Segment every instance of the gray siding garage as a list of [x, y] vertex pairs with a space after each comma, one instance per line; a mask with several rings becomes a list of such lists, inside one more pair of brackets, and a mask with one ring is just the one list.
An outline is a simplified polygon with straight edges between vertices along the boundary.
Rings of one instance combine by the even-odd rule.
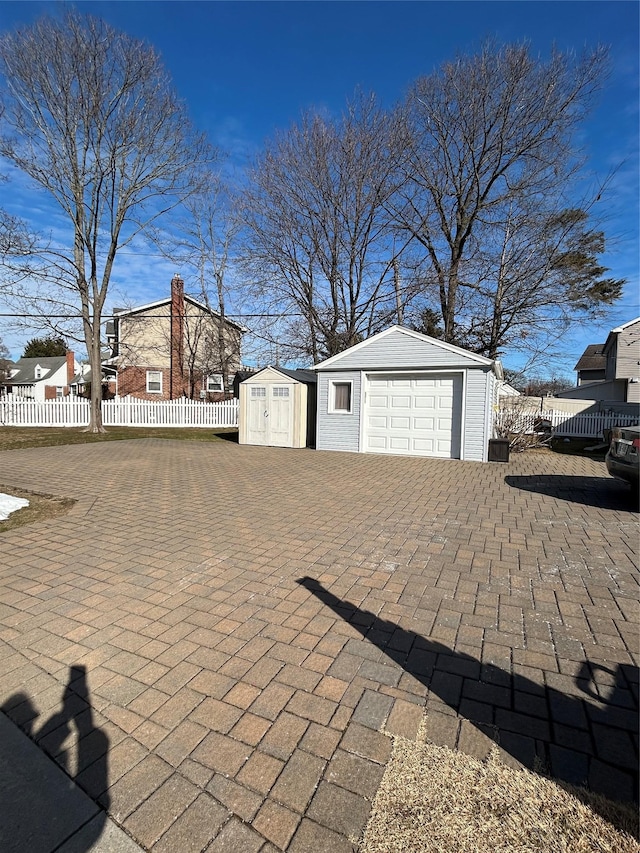
[[399, 326], [394, 326], [315, 366], [318, 379], [317, 449], [454, 458], [486, 462], [489, 440], [492, 436], [494, 406], [497, 399], [498, 379], [502, 378], [500, 363]]

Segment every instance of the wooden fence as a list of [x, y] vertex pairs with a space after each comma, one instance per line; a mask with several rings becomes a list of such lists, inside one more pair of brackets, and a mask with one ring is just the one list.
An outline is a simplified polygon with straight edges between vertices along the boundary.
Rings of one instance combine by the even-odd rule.
[[[131, 397], [102, 401], [103, 422], [105, 426], [164, 427], [198, 427], [207, 428], [238, 427], [238, 400], [234, 399], [211, 403], [182, 398], [174, 400], [147, 401]], [[0, 398], [0, 426], [51, 427], [80, 427], [89, 425], [90, 403], [85, 398], [72, 397], [42, 402], [38, 402], [11, 395]]]
[[626, 414], [597, 412], [593, 413], [586, 413], [582, 412], [574, 414], [555, 410], [543, 411], [515, 411], [513, 407], [496, 412], [496, 424], [504, 423], [512, 433], [519, 432], [525, 433], [544, 432], [550, 429], [553, 435], [566, 437], [583, 438], [594, 438], [603, 437], [604, 431], [616, 426], [626, 426], [639, 423], [639, 416]]

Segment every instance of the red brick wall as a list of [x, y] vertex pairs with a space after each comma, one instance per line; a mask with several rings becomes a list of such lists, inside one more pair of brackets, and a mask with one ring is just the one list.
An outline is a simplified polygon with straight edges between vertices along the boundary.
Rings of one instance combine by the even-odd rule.
[[171, 299], [170, 342], [171, 346], [170, 355], [170, 373], [168, 391], [169, 398], [174, 399], [182, 397], [189, 390], [184, 381], [183, 372], [184, 332], [184, 317], [185, 313], [184, 296], [184, 281], [176, 274], [171, 281]]
[[[45, 400], [55, 400], [57, 397], [57, 386], [45, 385], [44, 388], [44, 396]], [[63, 396], [69, 396], [69, 386], [63, 386]]]
[[[149, 393], [146, 389], [146, 378], [147, 368], [131, 366], [118, 371], [118, 396], [125, 396], [131, 395], [140, 399], [155, 400], [170, 400], [170, 386], [171, 372], [168, 368], [161, 371], [163, 375], [162, 393]], [[207, 393], [204, 399], [209, 402], [220, 401], [228, 398], [233, 395], [220, 392]], [[184, 396], [189, 396], [189, 386], [188, 375], [181, 379], [181, 385], [184, 389]], [[199, 400], [202, 383], [200, 376], [195, 385], [194, 399]], [[183, 396], [182, 392], [179, 396]]]
[[146, 389], [146, 379], [147, 369], [143, 367], [130, 366], [123, 369], [118, 373], [118, 396], [125, 396], [131, 395], [141, 399], [156, 400], [165, 400], [169, 399], [170, 370], [166, 369], [161, 371], [163, 375], [162, 388], [162, 393], [148, 393]]

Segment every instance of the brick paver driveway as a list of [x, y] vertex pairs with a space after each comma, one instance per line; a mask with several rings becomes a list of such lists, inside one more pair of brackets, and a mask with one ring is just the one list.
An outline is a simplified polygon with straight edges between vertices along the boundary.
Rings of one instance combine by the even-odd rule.
[[637, 525], [623, 486], [609, 479], [601, 463], [547, 453], [518, 456], [505, 465], [242, 447], [229, 443], [206, 444], [147, 440], [0, 453], [0, 484], [79, 498], [71, 514], [43, 525], [20, 528], [0, 536], [0, 705], [54, 755], [142, 846], [155, 851], [301, 851], [335, 853], [355, 849], [391, 749], [390, 733], [414, 738], [423, 713], [432, 739], [475, 754], [485, 754], [488, 736], [497, 736], [507, 758], [542, 767], [559, 779], [582, 781], [621, 799], [632, 797], [637, 725]]

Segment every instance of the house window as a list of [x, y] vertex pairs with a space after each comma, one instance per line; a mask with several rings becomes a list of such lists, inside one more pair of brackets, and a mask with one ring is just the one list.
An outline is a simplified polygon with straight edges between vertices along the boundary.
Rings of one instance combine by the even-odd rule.
[[154, 371], [148, 370], [146, 373], [146, 389], [148, 393], [162, 393], [162, 371]]
[[211, 374], [206, 377], [206, 388], [207, 392], [224, 392], [224, 385], [223, 378], [222, 374]]
[[40, 380], [42, 377], [42, 369], [38, 364], [35, 368], [34, 377], [36, 380]]
[[275, 398], [289, 398], [289, 387], [285, 386], [284, 387], [274, 386], [272, 390], [272, 396]]
[[258, 386], [251, 386], [251, 398], [266, 398], [266, 388]]
[[331, 381], [329, 389], [329, 413], [352, 413], [352, 381]]
[[56, 386], [56, 397], [57, 399], [61, 399], [64, 395], [64, 388], [59, 386]]

